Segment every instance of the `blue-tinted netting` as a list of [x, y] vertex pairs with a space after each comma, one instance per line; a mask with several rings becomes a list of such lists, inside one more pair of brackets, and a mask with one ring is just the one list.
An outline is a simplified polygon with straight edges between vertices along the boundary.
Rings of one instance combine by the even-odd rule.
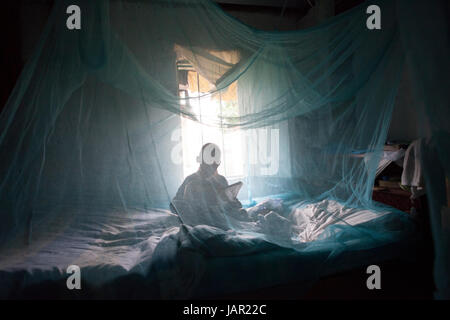
[[[38, 276], [26, 278], [22, 283], [65, 277], [65, 269], [72, 264], [79, 265], [88, 284], [100, 288], [121, 275], [137, 274], [143, 277], [147, 297], [177, 298], [237, 291], [289, 281], [288, 276], [307, 282], [352, 266], [370, 263], [375, 255], [394, 257], [415, 237], [415, 225], [407, 214], [371, 201], [372, 188], [386, 138], [402, 72], [408, 66], [413, 76], [417, 108], [424, 119], [423, 136], [426, 142], [423, 160], [435, 246], [435, 281], [439, 297], [449, 297], [449, 232], [445, 220], [445, 177], [449, 177], [449, 110], [447, 89], [449, 66], [448, 3], [444, 1], [369, 1], [310, 29], [295, 31], [261, 31], [248, 26], [223, 12], [214, 2], [203, 0], [109, 1], [57, 0], [47, 25], [0, 117], [0, 235], [2, 247], [1, 269], [43, 269]], [[82, 9], [81, 30], [66, 29], [66, 8], [74, 3]], [[382, 9], [382, 30], [367, 29], [367, 5], [374, 3]], [[269, 264], [274, 260], [273, 273], [244, 273], [248, 266]], [[240, 180], [242, 189], [226, 188]], [[8, 294], [7, 279], [2, 294]], [[282, 269], [283, 278], [275, 276]]]

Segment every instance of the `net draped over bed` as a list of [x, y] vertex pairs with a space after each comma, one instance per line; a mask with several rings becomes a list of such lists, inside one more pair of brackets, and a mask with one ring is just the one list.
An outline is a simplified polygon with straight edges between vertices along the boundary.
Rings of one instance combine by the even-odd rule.
[[[327, 249], [345, 251], [349, 243], [363, 249], [384, 242], [395, 241], [405, 230], [391, 230], [389, 223], [376, 225], [354, 225], [343, 223], [339, 214], [330, 216], [331, 222], [322, 236], [309, 243], [296, 232], [296, 219], [286, 214], [290, 199], [301, 199], [302, 206], [330, 199], [347, 208], [370, 209], [382, 215], [384, 209], [371, 202], [371, 195], [376, 169], [382, 153], [403, 68], [408, 63], [412, 69], [417, 99], [423, 102], [423, 126], [433, 128], [427, 133], [435, 158], [427, 164], [430, 201], [437, 256], [436, 272], [444, 297], [448, 279], [448, 236], [440, 220], [441, 207], [445, 200], [442, 173], [449, 173], [449, 110], [446, 89], [449, 66], [449, 41], [445, 15], [449, 13], [446, 1], [433, 1], [426, 5], [419, 1], [370, 1], [382, 9], [382, 30], [369, 30], [366, 25], [368, 4], [364, 4], [312, 28], [296, 31], [261, 31], [248, 26], [223, 12], [214, 2], [205, 0], [109, 1], [57, 0], [40, 40], [14, 89], [0, 118], [0, 236], [5, 248], [13, 248], [25, 238], [32, 242], [39, 237], [33, 230], [63, 220], [61, 231], [73, 219], [94, 212], [121, 209], [124, 215], [133, 210], [167, 209], [183, 179], [194, 171], [186, 163], [196, 157], [204, 143], [213, 142], [222, 148], [220, 173], [231, 182], [243, 181], [239, 197], [244, 207], [250, 207], [264, 198], [284, 199], [284, 205], [271, 204], [278, 215], [275, 221], [243, 221], [218, 207], [218, 212], [180, 206], [176, 210], [182, 222], [194, 216], [197, 225], [213, 225], [223, 218], [223, 227], [244, 234], [258, 234], [272, 243], [302, 251]], [[73, 3], [81, 8], [81, 30], [68, 30], [66, 8]], [[277, 232], [264, 227], [264, 223], [280, 226]], [[418, 19], [417, 15], [426, 13], [435, 19]]]

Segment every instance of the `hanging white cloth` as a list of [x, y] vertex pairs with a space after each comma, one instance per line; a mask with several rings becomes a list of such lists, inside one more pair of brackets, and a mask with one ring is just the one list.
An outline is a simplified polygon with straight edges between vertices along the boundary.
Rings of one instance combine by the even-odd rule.
[[403, 166], [403, 170], [401, 180], [401, 184], [407, 186], [411, 186], [412, 198], [414, 199], [425, 193], [423, 189], [424, 183], [423, 172], [420, 159], [422, 150], [422, 139], [419, 139], [412, 142], [406, 150], [405, 155]]

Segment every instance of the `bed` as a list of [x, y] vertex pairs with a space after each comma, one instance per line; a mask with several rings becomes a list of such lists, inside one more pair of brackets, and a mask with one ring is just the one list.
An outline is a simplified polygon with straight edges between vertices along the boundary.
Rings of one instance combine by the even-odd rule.
[[[90, 209], [88, 214], [65, 209], [65, 214], [51, 223], [35, 227], [34, 236], [40, 239], [29, 245], [16, 246], [14, 250], [2, 251], [0, 258], [0, 298], [89, 298], [114, 299], [118, 298], [183, 299], [227, 296], [296, 282], [296, 293], [306, 293], [319, 279], [358, 267], [395, 259], [414, 260], [415, 245], [417, 241], [413, 222], [406, 214], [386, 207], [379, 212], [345, 207], [333, 200], [324, 200], [314, 203], [302, 203], [290, 200], [290, 218], [294, 221], [297, 235], [295, 248], [271, 241], [270, 237], [250, 233], [244, 234], [232, 230], [226, 231], [206, 225], [191, 226], [181, 225], [179, 218], [168, 210], [126, 211], [97, 211]], [[391, 230], [395, 238], [374, 240], [369, 244], [351, 239], [356, 234], [336, 231], [339, 226], [366, 226]], [[70, 275], [66, 271], [69, 265], [78, 265], [81, 269], [82, 290], [67, 290], [66, 281]], [[345, 244], [342, 248], [327, 246], [327, 240], [331, 237], [338, 238]], [[40, 229], [45, 230], [45, 236], [39, 236]]]

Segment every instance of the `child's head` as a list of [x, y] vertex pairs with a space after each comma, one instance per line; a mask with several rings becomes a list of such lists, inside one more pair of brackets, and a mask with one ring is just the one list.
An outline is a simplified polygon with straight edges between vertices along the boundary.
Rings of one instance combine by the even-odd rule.
[[221, 162], [221, 153], [220, 149], [216, 144], [212, 143], [207, 143], [202, 146], [201, 151], [196, 161], [200, 163], [200, 169], [208, 175], [214, 174], [219, 166]]

